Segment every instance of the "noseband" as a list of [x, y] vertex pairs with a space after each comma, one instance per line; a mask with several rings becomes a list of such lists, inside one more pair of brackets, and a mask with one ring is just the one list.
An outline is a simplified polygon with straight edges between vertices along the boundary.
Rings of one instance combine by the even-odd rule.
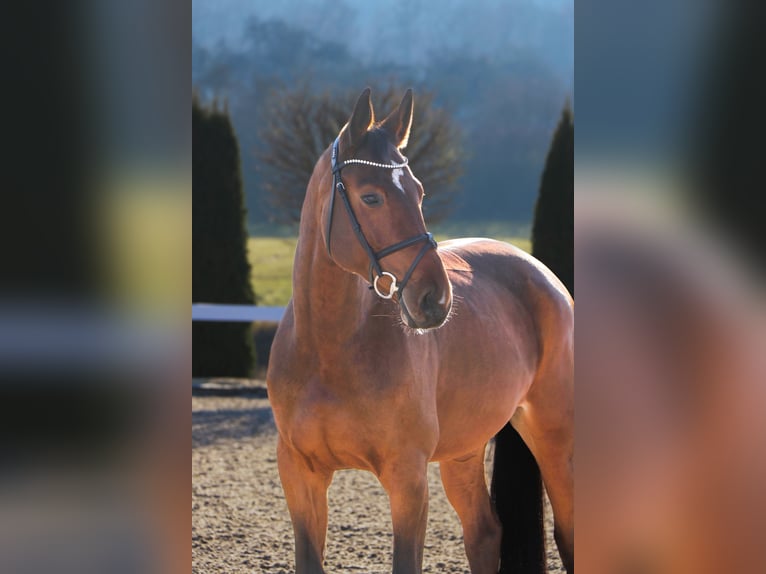
[[[401, 295], [414, 270], [429, 249], [437, 247], [437, 243], [430, 232], [425, 233], [400, 242], [375, 252], [367, 240], [352, 207], [345, 187], [342, 181], [341, 171], [346, 165], [355, 163], [392, 170], [402, 168], [409, 162], [406, 157], [402, 163], [389, 165], [358, 159], [348, 159], [341, 163], [337, 161], [340, 135], [333, 143], [331, 156], [333, 179], [333, 190], [331, 196], [326, 233], [326, 245], [329, 256], [331, 253], [330, 235], [332, 228], [335, 196], [336, 192], [341, 198], [348, 214], [354, 232], [359, 242], [364, 249], [370, 261], [370, 279], [371, 287], [381, 298], [390, 299], [398, 292], [400, 296], [400, 302], [404, 304]], [[394, 253], [421, 242], [425, 242], [402, 279], [398, 281], [395, 275], [382, 269], [380, 262], [383, 258]], [[381, 292], [377, 283], [382, 276], [387, 276], [392, 280], [388, 293]]]

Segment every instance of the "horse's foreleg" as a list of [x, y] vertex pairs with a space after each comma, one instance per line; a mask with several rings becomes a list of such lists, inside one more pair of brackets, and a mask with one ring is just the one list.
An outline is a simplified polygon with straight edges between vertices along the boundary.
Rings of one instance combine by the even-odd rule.
[[427, 521], [428, 501], [427, 466], [427, 457], [418, 455], [408, 458], [399, 458], [387, 464], [379, 476], [382, 485], [389, 495], [392, 518], [394, 543], [393, 558], [393, 574], [419, 574], [422, 570], [422, 561]]
[[484, 448], [458, 460], [440, 462], [440, 472], [446, 495], [459, 517], [463, 528], [465, 549], [472, 574], [497, 574], [500, 555], [501, 527], [492, 507], [485, 479], [484, 460]]
[[327, 490], [332, 478], [332, 472], [310, 468], [304, 459], [297, 453], [291, 449], [280, 439], [278, 443], [277, 454], [279, 472], [292, 522], [295, 541], [296, 574], [323, 573], [324, 548], [327, 526]]

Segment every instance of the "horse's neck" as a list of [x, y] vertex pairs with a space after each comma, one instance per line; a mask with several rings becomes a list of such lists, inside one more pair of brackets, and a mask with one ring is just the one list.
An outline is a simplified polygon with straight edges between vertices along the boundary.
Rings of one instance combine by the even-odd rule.
[[338, 267], [330, 258], [316, 226], [302, 225], [299, 242], [297, 246], [293, 274], [293, 306], [297, 339], [299, 344], [305, 341], [316, 349], [337, 349], [339, 344], [349, 340], [359, 329], [362, 318], [360, 311], [363, 309], [362, 294], [358, 277]]

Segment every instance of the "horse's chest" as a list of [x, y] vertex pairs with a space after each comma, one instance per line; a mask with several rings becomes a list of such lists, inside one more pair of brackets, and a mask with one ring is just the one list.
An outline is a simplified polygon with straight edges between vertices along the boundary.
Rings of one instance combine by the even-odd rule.
[[385, 380], [368, 377], [346, 382], [344, 387], [338, 379], [326, 379], [316, 376], [307, 379], [289, 399], [282, 401], [275, 397], [275, 415], [281, 436], [295, 449], [307, 457], [332, 468], [360, 468], [376, 471], [387, 452], [403, 446], [402, 441], [413, 442], [412, 437], [429, 437], [429, 425], [436, 428], [436, 419], [422, 414], [423, 408], [413, 399], [411, 391], [404, 387], [387, 384]]

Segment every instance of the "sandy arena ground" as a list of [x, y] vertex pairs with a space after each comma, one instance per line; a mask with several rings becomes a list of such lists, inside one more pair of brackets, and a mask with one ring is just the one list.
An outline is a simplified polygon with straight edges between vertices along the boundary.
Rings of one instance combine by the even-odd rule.
[[[192, 433], [193, 495], [192, 552], [194, 573], [293, 573], [293, 534], [276, 467], [276, 432], [269, 404], [261, 388], [252, 392], [228, 396], [203, 396], [195, 392], [192, 399], [193, 421]], [[334, 572], [391, 573], [391, 532], [388, 499], [373, 474], [361, 471], [343, 471], [336, 473], [329, 491], [329, 522], [326, 556], [326, 571]], [[459, 520], [446, 499], [439, 477], [438, 465], [432, 464], [429, 469], [430, 504], [424, 559], [424, 572], [468, 573]], [[547, 512], [549, 573], [564, 573], [551, 536], [552, 523]]]

